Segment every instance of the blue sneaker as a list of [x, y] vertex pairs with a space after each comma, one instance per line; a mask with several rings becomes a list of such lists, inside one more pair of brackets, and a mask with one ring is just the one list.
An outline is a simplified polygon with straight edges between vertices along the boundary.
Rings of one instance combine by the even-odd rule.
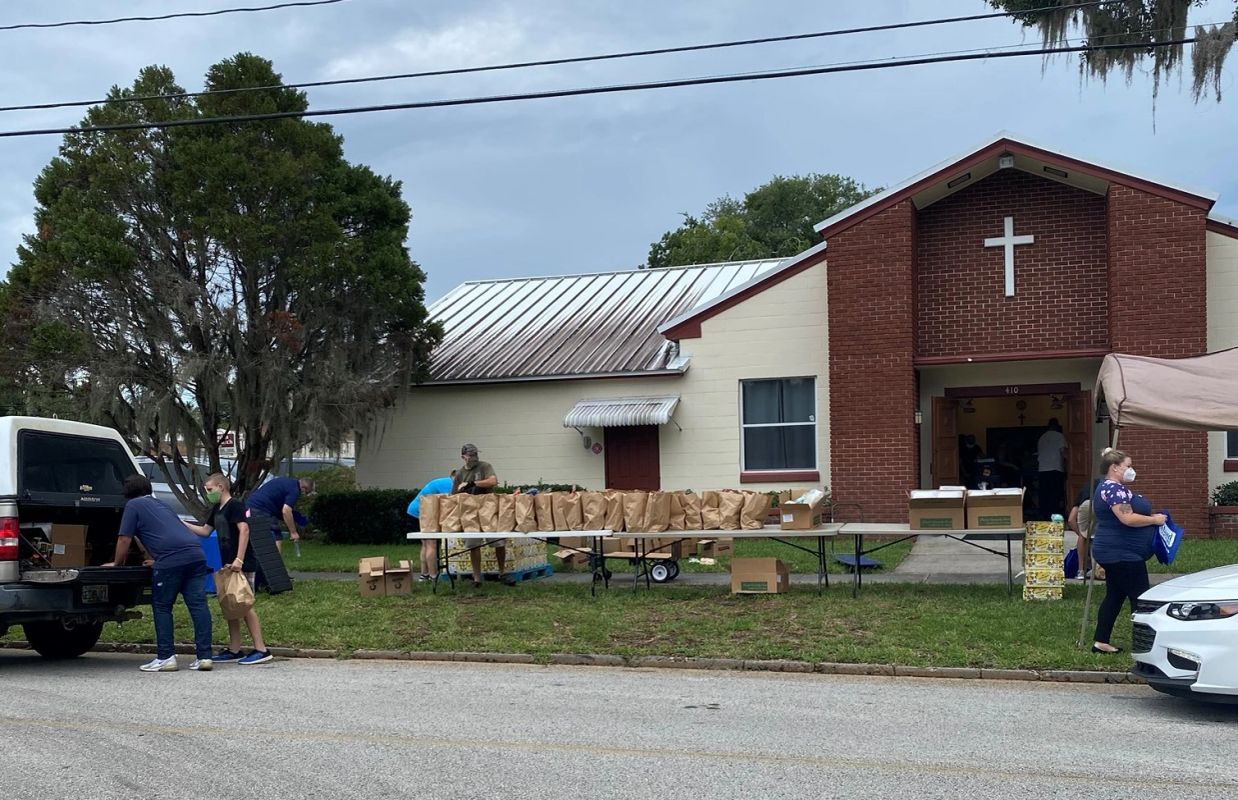
[[253, 650], [250, 653], [239, 659], [238, 663], [245, 665], [249, 665], [265, 663], [273, 660], [272, 654], [268, 651], [261, 651]]
[[212, 661], [216, 663], [226, 663], [238, 661], [243, 657], [241, 653], [225, 649], [220, 651], [212, 657]]

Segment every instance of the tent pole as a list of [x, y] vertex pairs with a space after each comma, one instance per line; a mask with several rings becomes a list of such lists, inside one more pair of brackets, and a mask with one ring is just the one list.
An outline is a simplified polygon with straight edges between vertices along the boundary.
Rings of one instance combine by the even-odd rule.
[[[1097, 566], [1094, 554], [1093, 537], [1089, 537], [1088, 541], [1089, 547], [1089, 559], [1090, 569], [1087, 574], [1087, 589], [1085, 597], [1085, 602], [1081, 619], [1079, 636], [1076, 643], [1078, 647], [1084, 647], [1086, 629], [1090, 616], [1090, 610]], [[1119, 439], [1120, 428], [1115, 426], [1111, 440], [1111, 447], [1116, 450]]]

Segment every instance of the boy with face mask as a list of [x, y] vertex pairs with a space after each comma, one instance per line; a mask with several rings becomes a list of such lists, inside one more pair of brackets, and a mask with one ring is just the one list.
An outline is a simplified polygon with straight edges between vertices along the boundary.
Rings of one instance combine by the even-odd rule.
[[[207, 512], [204, 524], [196, 525], [186, 522], [186, 526], [197, 535], [207, 537], [213, 528], [217, 533], [222, 563], [221, 571], [244, 572], [252, 588], [255, 580], [256, 561], [249, 543], [250, 531], [244, 504], [231, 496], [229, 479], [219, 472], [209, 476], [205, 482], [206, 496], [211, 505]], [[245, 665], [264, 663], [273, 659], [264, 642], [260, 620], [252, 607], [244, 618], [255, 647], [249, 654], [240, 653], [241, 643], [240, 620], [228, 620], [229, 647], [213, 656], [213, 663], [236, 662]]]

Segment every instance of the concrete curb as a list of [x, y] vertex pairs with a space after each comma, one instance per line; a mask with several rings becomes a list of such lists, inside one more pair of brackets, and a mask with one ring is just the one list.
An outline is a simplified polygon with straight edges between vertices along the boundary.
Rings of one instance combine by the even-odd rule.
[[[553, 654], [543, 657], [513, 653], [397, 651], [393, 650], [357, 650], [350, 654], [332, 650], [270, 647], [271, 654], [284, 658], [381, 660], [394, 661], [457, 662], [503, 664], [620, 667], [628, 668], [774, 672], [945, 679], [970, 679], [1105, 684], [1143, 684], [1144, 680], [1127, 672], [1064, 670], [998, 669], [963, 667], [921, 667], [901, 665], [694, 657], [656, 656], [626, 656], [598, 654]], [[124, 643], [100, 643], [93, 648], [93, 652], [109, 653], [154, 654], [154, 644]], [[29, 649], [25, 641], [0, 642], [2, 649]], [[177, 654], [194, 655], [193, 645], [177, 644]]]

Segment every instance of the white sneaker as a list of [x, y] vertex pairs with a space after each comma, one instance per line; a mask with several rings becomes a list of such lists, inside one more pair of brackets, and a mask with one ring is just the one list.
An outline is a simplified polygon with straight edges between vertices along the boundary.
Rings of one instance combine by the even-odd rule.
[[149, 662], [140, 666], [140, 670], [146, 672], [165, 672], [178, 671], [178, 662], [175, 655], [165, 659], [155, 658]]
[[213, 661], [209, 658], [208, 658], [194, 660], [188, 668], [192, 671], [211, 671], [213, 667]]

